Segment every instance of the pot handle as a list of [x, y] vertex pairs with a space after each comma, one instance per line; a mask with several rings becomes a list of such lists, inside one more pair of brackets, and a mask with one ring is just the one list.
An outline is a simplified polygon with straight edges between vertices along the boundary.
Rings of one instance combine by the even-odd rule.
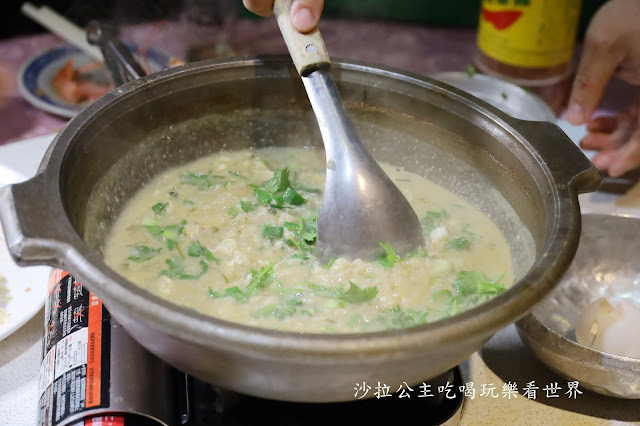
[[510, 117], [509, 121], [517, 132], [526, 138], [529, 143], [535, 147], [549, 169], [556, 183], [561, 187], [565, 185], [575, 190], [578, 194], [597, 191], [602, 181], [601, 175], [585, 155], [565, 133], [555, 123], [520, 120]]
[[[16, 263], [21, 266], [29, 266], [45, 264], [64, 268], [69, 252], [73, 250], [68, 237], [73, 235], [73, 230], [63, 211], [58, 212], [54, 210], [54, 203], [50, 203], [48, 193], [50, 185], [46, 185], [46, 180], [44, 174], [40, 174], [22, 183], [10, 185], [0, 189], [0, 221], [3, 227], [7, 246], [11, 255]], [[64, 222], [60, 222], [59, 218], [64, 218]]]

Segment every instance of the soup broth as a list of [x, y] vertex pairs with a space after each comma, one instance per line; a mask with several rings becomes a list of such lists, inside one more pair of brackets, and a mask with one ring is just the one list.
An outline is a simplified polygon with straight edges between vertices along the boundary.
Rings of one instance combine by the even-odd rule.
[[221, 319], [253, 326], [301, 332], [348, 333], [407, 327], [430, 322], [462, 312], [499, 294], [512, 284], [511, 253], [504, 236], [491, 220], [463, 199], [418, 175], [394, 166], [382, 164], [383, 168], [404, 194], [420, 218], [426, 242], [425, 247], [400, 257], [391, 246], [381, 241], [379, 258], [375, 260], [332, 259], [324, 265], [315, 258], [315, 241], [325, 175], [324, 152], [299, 148], [271, 148], [218, 153], [162, 173], [141, 189], [127, 205], [111, 230], [104, 252], [105, 262], [118, 273], [150, 292], [172, 302]]

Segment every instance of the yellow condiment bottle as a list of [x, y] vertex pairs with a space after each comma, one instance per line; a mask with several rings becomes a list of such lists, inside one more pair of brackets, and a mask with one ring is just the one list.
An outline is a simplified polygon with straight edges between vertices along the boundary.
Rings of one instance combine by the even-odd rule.
[[547, 87], [560, 83], [568, 78], [572, 70], [572, 61], [582, 0], [482, 0], [477, 39], [477, 48], [474, 57], [474, 64], [481, 73], [499, 76], [525, 87]]

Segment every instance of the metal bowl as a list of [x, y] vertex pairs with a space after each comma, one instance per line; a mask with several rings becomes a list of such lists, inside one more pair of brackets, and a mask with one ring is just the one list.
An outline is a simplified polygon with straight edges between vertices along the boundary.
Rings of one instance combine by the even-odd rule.
[[443, 72], [430, 74], [429, 77], [436, 79], [466, 92], [492, 105], [513, 117], [524, 120], [556, 122], [557, 118], [552, 109], [539, 97], [512, 83], [496, 77], [480, 74], [469, 75], [465, 72]]
[[596, 350], [576, 343], [575, 328], [583, 308], [596, 299], [603, 297], [614, 300], [622, 295], [640, 297], [640, 263], [638, 259], [638, 239], [640, 235], [640, 219], [630, 217], [588, 214], [583, 216], [583, 225], [581, 238], [575, 259], [560, 284], [526, 316], [516, 323], [519, 334], [523, 341], [543, 363], [563, 377], [580, 382], [580, 386], [604, 395], [632, 399], [640, 399], [640, 359], [619, 356]]
[[0, 190], [0, 215], [12, 256], [22, 265], [46, 263], [67, 269], [100, 297], [111, 313], [136, 340], [163, 360], [195, 376], [234, 391], [273, 399], [320, 402], [353, 400], [353, 387], [356, 382], [383, 383], [396, 388], [403, 382], [415, 384], [446, 371], [466, 359], [496, 331], [521, 317], [554, 287], [574, 257], [580, 233], [578, 193], [596, 189], [600, 181], [599, 173], [567, 136], [554, 124], [517, 120], [457, 89], [424, 77], [353, 62], [333, 62], [332, 71], [362, 140], [376, 159], [416, 172], [452, 191], [480, 209], [502, 229], [511, 249], [515, 285], [485, 304], [445, 320], [401, 330], [339, 335], [294, 333], [247, 326], [200, 314], [154, 295], [123, 278], [105, 264], [100, 254], [108, 231], [130, 197], [151, 178], [166, 169], [218, 151], [273, 146], [322, 147], [318, 126], [301, 82], [289, 58], [258, 57], [194, 63], [150, 75], [121, 86], [93, 103], [67, 125], [51, 145], [35, 178]]

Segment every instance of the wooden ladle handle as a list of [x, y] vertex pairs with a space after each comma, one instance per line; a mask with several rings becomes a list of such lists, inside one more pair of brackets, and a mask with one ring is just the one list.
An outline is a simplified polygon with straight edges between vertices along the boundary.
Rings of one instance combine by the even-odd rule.
[[322, 37], [318, 28], [306, 34], [302, 34], [293, 27], [291, 22], [290, 15], [291, 0], [275, 0], [274, 5], [274, 12], [280, 29], [296, 68], [301, 76], [305, 76], [324, 65], [330, 65], [330, 59]]

